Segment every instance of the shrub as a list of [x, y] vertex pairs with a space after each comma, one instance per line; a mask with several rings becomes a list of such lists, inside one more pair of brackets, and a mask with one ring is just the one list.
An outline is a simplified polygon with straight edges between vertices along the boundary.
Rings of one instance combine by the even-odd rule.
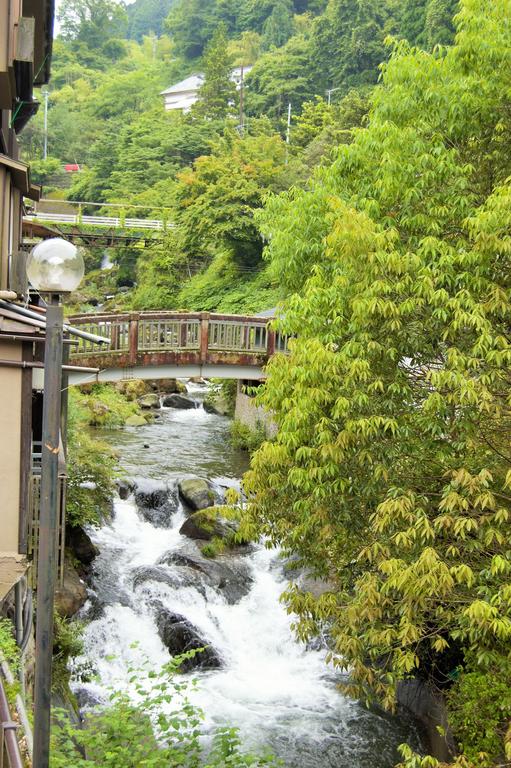
[[192, 651], [170, 661], [158, 672], [143, 670], [132, 670], [131, 682], [135, 687], [139, 704], [133, 704], [125, 692], [112, 691], [109, 706], [97, 709], [88, 716], [85, 728], [69, 722], [64, 713], [58, 714], [53, 732], [53, 743], [51, 768], [134, 768], [148, 768], [224, 768], [228, 765], [234, 768], [258, 768], [281, 765], [270, 755], [258, 756], [244, 753], [236, 729], [219, 729], [214, 736], [211, 748], [207, 746], [206, 734], [202, 726], [204, 713], [190, 702], [189, 693], [195, 686], [195, 682], [184, 681], [178, 674], [179, 666], [187, 659], [195, 655], [198, 651]]
[[467, 671], [463, 672], [449, 694], [449, 722], [464, 754], [469, 759], [482, 767], [486, 765], [491, 766], [497, 761], [504, 762], [510, 759], [511, 753], [508, 734], [511, 720], [511, 660], [501, 659], [498, 665], [485, 669], [478, 669], [475, 664], [469, 664]]
[[257, 422], [256, 427], [252, 428], [244, 424], [238, 420], [234, 420], [231, 426], [231, 441], [234, 447], [251, 453], [257, 450], [267, 438], [264, 426], [261, 422]]

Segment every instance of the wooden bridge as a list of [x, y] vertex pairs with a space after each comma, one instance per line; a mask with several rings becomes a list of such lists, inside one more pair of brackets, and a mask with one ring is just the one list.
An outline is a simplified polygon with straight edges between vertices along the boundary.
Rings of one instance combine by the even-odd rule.
[[124, 314], [77, 315], [68, 319], [73, 327], [108, 340], [109, 344], [101, 344], [82, 338], [71, 353], [70, 364], [99, 369], [98, 373], [71, 372], [70, 384], [80, 384], [96, 381], [108, 382], [134, 378], [143, 379], [156, 379], [199, 376], [232, 379], [264, 379], [264, 367], [273, 354], [287, 351], [287, 338], [270, 329], [268, 318], [201, 313], [143, 312]]

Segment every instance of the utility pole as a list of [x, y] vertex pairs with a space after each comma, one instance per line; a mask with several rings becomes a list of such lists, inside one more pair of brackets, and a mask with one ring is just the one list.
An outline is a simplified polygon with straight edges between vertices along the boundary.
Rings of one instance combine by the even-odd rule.
[[291, 129], [291, 124], [292, 106], [290, 102], [288, 105], [287, 132], [286, 130], [286, 166], [288, 163], [289, 149]]
[[43, 91], [44, 101], [44, 138], [43, 155], [43, 159], [46, 160], [48, 155], [48, 108], [49, 92], [47, 89]]
[[243, 136], [244, 130], [244, 66], [242, 63], [240, 70], [240, 135]]
[[326, 91], [327, 95], [327, 101], [329, 107], [331, 104], [331, 94], [336, 91], [340, 89], [340, 87], [336, 87], [336, 88], [329, 89]]

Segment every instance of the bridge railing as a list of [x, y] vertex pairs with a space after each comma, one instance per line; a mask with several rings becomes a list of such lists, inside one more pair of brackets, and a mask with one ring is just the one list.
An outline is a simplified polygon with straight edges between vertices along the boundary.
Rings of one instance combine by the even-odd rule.
[[276, 352], [287, 352], [287, 338], [276, 333], [269, 328], [267, 318], [201, 313], [142, 312], [142, 313], [73, 316], [70, 320], [72, 324], [92, 334], [108, 338], [111, 345], [101, 345], [81, 338], [73, 356], [82, 359], [86, 357], [124, 357], [130, 360], [130, 365], [135, 365], [138, 358], [163, 353], [196, 353], [204, 363], [210, 355], [234, 354], [247, 359], [272, 356]]

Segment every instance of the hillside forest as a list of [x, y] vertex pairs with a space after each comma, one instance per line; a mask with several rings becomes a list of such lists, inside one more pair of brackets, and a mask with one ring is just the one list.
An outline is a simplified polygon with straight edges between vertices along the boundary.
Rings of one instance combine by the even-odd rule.
[[[59, 7], [59, 36], [56, 41], [48, 101], [48, 158], [43, 160], [43, 108], [23, 134], [24, 155], [33, 164], [36, 180], [45, 184], [45, 196], [98, 203], [122, 203], [127, 215], [165, 219], [175, 225], [164, 241], [117, 249], [112, 258], [118, 265], [115, 275], [120, 285], [137, 287], [124, 299], [132, 308], [179, 308], [200, 310], [251, 311], [273, 307], [280, 296], [279, 285], [263, 258], [264, 243], [255, 215], [267, 195], [306, 188], [316, 168], [329, 163], [338, 144], [350, 143], [353, 129], [364, 124], [381, 63], [391, 55], [392, 36], [429, 49], [452, 41], [454, 0], [390, 0], [362, 2], [352, 0], [246, 0], [237, 3], [230, 0], [139, 0], [125, 7], [111, 0], [63, 0]], [[164, 112], [160, 91], [199, 71], [206, 75], [199, 102], [190, 113]], [[240, 96], [228, 78], [233, 66], [247, 67], [241, 111]], [[71, 187], [62, 192], [62, 164], [80, 164]], [[89, 254], [88, 265], [91, 270], [100, 265], [102, 253]], [[93, 275], [89, 285], [94, 296], [98, 282]], [[286, 144], [289, 104], [291, 109], [291, 126]], [[86, 213], [98, 213], [102, 209], [84, 207]]]
[[[115, 250], [111, 278], [130, 289], [112, 300], [118, 307], [253, 312], [282, 304], [277, 325], [290, 339], [290, 354], [274, 357], [258, 401], [273, 413], [279, 433], [255, 452], [248, 475], [241, 533], [249, 539], [262, 536], [332, 587], [320, 597], [293, 587], [284, 596], [304, 641], [328, 629], [333, 664], [351, 670], [349, 691], [363, 700], [394, 711], [401, 682], [419, 677], [443, 695], [447, 708], [456, 768], [493, 768], [511, 763], [511, 401], [510, 265], [511, 247], [511, 0], [167, 0], [139, 0], [126, 7], [108, 0], [63, 1], [49, 100], [49, 158], [42, 161], [42, 114], [24, 131], [24, 150], [51, 195], [92, 202], [121, 204], [173, 222], [163, 240]], [[197, 103], [188, 114], [164, 111], [161, 90], [200, 70], [205, 76]], [[84, 304], [99, 289], [101, 253], [91, 252]], [[402, 748], [403, 768], [433, 768], [441, 763]], [[59, 189], [57, 168], [67, 161], [81, 165], [70, 189]], [[234, 65], [248, 67], [242, 103], [228, 76]]]

